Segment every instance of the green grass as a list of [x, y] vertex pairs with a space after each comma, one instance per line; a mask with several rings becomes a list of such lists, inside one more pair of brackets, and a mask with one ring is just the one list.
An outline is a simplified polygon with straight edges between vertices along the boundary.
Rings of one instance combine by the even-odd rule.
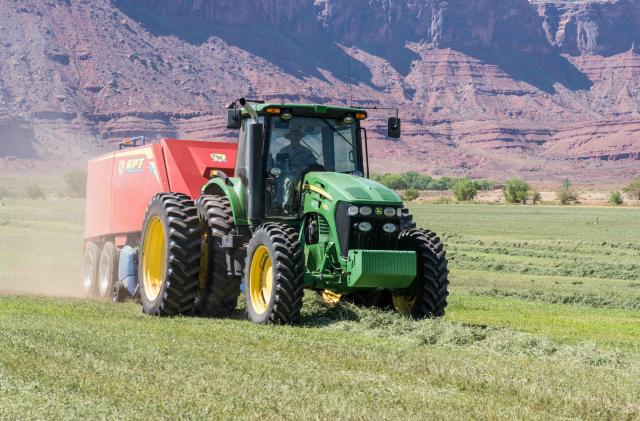
[[[45, 418], [284, 418], [419, 419], [432, 418], [547, 419], [551, 418], [640, 419], [640, 212], [636, 209], [458, 205], [420, 205], [412, 209], [418, 223], [439, 233], [447, 243], [451, 273], [450, 303], [445, 320], [410, 321], [395, 314], [341, 304], [336, 307], [325, 307], [312, 292], [305, 297], [302, 325], [293, 327], [255, 326], [239, 317], [221, 320], [188, 318], [156, 319], [142, 315], [138, 304], [111, 305], [72, 299], [3, 296], [0, 305], [0, 419]], [[77, 292], [83, 211], [80, 200], [0, 200], [0, 292], [73, 295]]]
[[583, 345], [572, 347], [510, 330], [470, 327], [445, 321], [412, 322], [393, 314], [365, 311], [345, 305], [338, 310], [324, 309], [315, 297], [308, 297], [304, 323], [302, 327], [264, 327], [237, 320], [155, 319], [141, 315], [137, 305], [103, 305], [95, 303], [46, 299], [0, 298], [0, 328], [4, 332], [0, 357], [0, 417], [91, 418], [207, 417], [222, 418], [285, 418], [424, 419], [425, 414], [461, 418], [546, 419], [553, 417], [606, 418], [622, 419], [640, 416], [638, 400], [640, 365], [633, 355], [619, 352], [607, 352]]

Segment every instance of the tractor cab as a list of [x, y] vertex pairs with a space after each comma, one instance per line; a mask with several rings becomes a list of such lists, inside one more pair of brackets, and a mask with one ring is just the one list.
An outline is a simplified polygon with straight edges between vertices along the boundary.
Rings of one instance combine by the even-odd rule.
[[[248, 209], [255, 220], [274, 218], [296, 219], [301, 217], [301, 195], [305, 188], [304, 179], [309, 172], [324, 172], [337, 173], [360, 177], [368, 176], [367, 131], [359, 124], [368, 117], [364, 109], [315, 105], [271, 104], [259, 103], [254, 106], [248, 100], [239, 100], [228, 109], [227, 127], [240, 129], [236, 169], [235, 174], [250, 191]], [[388, 136], [400, 137], [400, 120], [392, 117], [389, 121]]]

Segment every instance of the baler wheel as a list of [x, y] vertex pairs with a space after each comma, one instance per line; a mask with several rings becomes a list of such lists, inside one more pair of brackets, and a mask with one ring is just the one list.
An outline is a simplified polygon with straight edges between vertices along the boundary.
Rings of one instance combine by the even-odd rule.
[[98, 282], [97, 295], [99, 299], [103, 300], [110, 299], [114, 284], [116, 268], [116, 246], [111, 242], [104, 243], [100, 257], [98, 273]]
[[82, 282], [83, 294], [86, 298], [91, 298], [96, 296], [97, 290], [99, 257], [100, 253], [98, 245], [93, 242], [87, 242], [83, 258]]
[[296, 231], [287, 225], [274, 223], [267, 223], [256, 229], [248, 246], [244, 280], [247, 310], [250, 320], [256, 323], [290, 324], [299, 321], [304, 291], [304, 255]]
[[417, 254], [417, 276], [411, 288], [400, 293], [394, 293], [392, 297], [394, 306], [399, 312], [417, 319], [428, 317], [440, 317], [444, 316], [447, 304], [448, 290], [448, 271], [446, 255], [443, 244], [437, 235], [431, 231], [419, 229], [409, 229], [402, 232], [399, 237], [399, 249], [404, 250], [414, 250]]
[[198, 284], [198, 276], [200, 265], [200, 238], [197, 212], [193, 202], [188, 196], [176, 193], [161, 193], [154, 196], [147, 210], [143, 227], [139, 266], [140, 297], [144, 313], [159, 316], [170, 316], [192, 313]]
[[205, 316], [222, 317], [230, 315], [236, 307], [240, 291], [241, 277], [229, 274], [227, 268], [227, 253], [221, 247], [221, 239], [232, 232], [234, 225], [233, 215], [229, 201], [225, 196], [208, 196], [199, 197], [196, 202], [200, 224], [201, 248], [201, 260], [199, 286], [194, 312], [199, 315]]

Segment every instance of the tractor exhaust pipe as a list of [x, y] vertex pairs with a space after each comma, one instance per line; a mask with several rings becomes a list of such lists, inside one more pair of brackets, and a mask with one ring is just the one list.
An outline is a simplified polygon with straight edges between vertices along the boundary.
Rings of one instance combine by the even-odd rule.
[[263, 126], [261, 123], [253, 122], [247, 122], [247, 129], [246, 147], [247, 181], [247, 217], [252, 225], [260, 223], [264, 216], [264, 168], [263, 151], [264, 147]]

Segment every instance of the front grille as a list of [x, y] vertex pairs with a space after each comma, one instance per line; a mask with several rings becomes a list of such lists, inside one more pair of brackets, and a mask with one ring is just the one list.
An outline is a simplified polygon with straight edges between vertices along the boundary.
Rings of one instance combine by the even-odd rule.
[[[383, 225], [390, 222], [399, 226], [400, 222], [400, 217], [371, 216], [367, 217], [360, 216], [350, 217], [347, 213], [348, 203], [340, 203], [337, 208], [336, 220], [341, 251], [342, 256], [346, 258], [350, 249], [375, 250], [396, 250], [399, 231], [391, 234], [384, 232]], [[372, 231], [364, 233], [357, 229], [357, 224], [365, 221], [372, 224]]]

